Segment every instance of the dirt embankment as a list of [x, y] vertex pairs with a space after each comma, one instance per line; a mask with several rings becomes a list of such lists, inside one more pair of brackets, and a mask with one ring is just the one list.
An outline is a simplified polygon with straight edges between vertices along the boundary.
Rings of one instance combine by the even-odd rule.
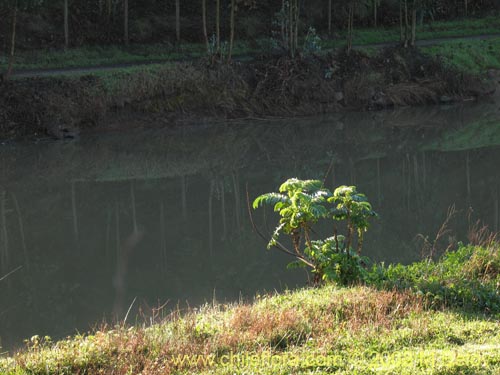
[[444, 103], [491, 94], [496, 90], [494, 84], [447, 68], [439, 60], [423, 55], [417, 50], [391, 48], [382, 51], [375, 57], [355, 51], [319, 57], [313, 56], [294, 59], [282, 58], [268, 58], [249, 63], [237, 63], [230, 65], [207, 64], [204, 60], [196, 63], [182, 63], [128, 73], [116, 73], [105, 78], [90, 76], [78, 78], [34, 78], [0, 83], [0, 139], [6, 139], [34, 136], [71, 137], [86, 128], [106, 128], [110, 119], [121, 114], [158, 114], [163, 118], [173, 121], [187, 117], [235, 118], [253, 116], [292, 116], [351, 110], [371, 110], [402, 106]]

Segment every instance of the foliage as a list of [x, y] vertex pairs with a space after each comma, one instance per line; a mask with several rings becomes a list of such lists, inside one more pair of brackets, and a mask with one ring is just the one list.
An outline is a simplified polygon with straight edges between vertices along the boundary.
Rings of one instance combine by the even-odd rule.
[[212, 35], [209, 39], [208, 50], [208, 54], [210, 58], [214, 58], [217, 56], [222, 60], [226, 58], [228, 54], [229, 47], [227, 42], [226, 41], [222, 41], [220, 42], [220, 46], [217, 45], [217, 38], [216, 34], [212, 34]]
[[[279, 213], [281, 219], [268, 244], [268, 249], [274, 246], [297, 259], [290, 266], [309, 266], [315, 275], [315, 282], [322, 280], [330, 280], [344, 285], [363, 280], [363, 264], [368, 260], [360, 256], [363, 243], [363, 237], [369, 226], [369, 219], [376, 215], [366, 197], [358, 192], [354, 186], [340, 186], [333, 192], [323, 187], [322, 181], [314, 180], [301, 180], [293, 178], [288, 180], [280, 186], [279, 193], [267, 193], [256, 198], [253, 203], [254, 210], [265, 204], [274, 206], [274, 211]], [[312, 240], [313, 227], [320, 219], [327, 219], [346, 223], [346, 236], [339, 235], [335, 224], [333, 236], [324, 240]], [[278, 241], [281, 233], [290, 235], [294, 250], [288, 250]], [[357, 234], [357, 254], [353, 254], [351, 246]]]
[[317, 33], [315, 28], [313, 27], [309, 27], [307, 34], [304, 40], [303, 53], [304, 54], [306, 55], [317, 54], [321, 52], [321, 39]]
[[383, 264], [373, 266], [366, 278], [368, 284], [385, 289], [410, 290], [425, 297], [428, 302], [434, 307], [448, 306], [464, 308], [469, 310], [496, 313], [500, 313], [500, 245], [495, 244], [490, 247], [467, 246], [461, 245], [457, 251], [445, 253], [438, 261], [426, 260], [405, 266], [400, 264], [387, 266]]

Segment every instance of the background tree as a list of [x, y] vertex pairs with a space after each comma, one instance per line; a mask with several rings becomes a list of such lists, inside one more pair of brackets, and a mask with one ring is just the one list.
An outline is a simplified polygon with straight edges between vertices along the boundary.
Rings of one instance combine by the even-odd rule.
[[180, 0], [175, 0], [175, 4], [176, 22], [176, 39], [177, 43], [180, 43], [181, 35], [181, 29], [180, 10]]
[[216, 54], [221, 54], [221, 43], [220, 14], [220, 0], [216, 0], [216, 49]]
[[12, 7], [12, 23], [10, 49], [9, 55], [8, 66], [7, 70], [4, 76], [4, 79], [8, 79], [12, 73], [15, 58], [16, 38], [17, 28], [17, 24], [18, 4], [19, 6], [18, 0], [15, 0]]
[[[257, 41], [268, 38], [274, 32], [282, 47], [292, 55], [296, 56], [299, 28], [306, 26], [315, 28], [319, 34], [331, 34], [336, 29], [349, 31], [349, 45], [353, 42], [354, 22], [361, 27], [374, 26], [393, 27], [401, 24], [401, 43], [411, 46], [418, 30], [411, 30], [418, 23], [430, 20], [449, 20], [466, 15], [498, 15], [500, 4], [497, 0], [483, 0], [479, 1], [463, 0], [348, 0], [341, 1], [327, 0], [278, 0], [260, 1], [253, 11], [247, 5], [247, 0], [234, 0], [235, 6], [231, 6], [231, 0], [182, 0], [143, 0], [132, 3], [127, 0], [90, 0], [82, 1], [60, 0], [18, 0], [16, 48], [28, 50], [35, 48], [60, 48], [64, 46], [119, 44], [130, 38], [130, 43], [150, 43], [177, 42], [181, 39], [193, 43], [204, 43], [207, 48], [212, 34], [219, 35], [219, 43], [223, 38], [231, 45], [231, 30], [234, 30], [233, 41], [243, 38], [257, 46]], [[0, 18], [5, 21], [0, 25], [0, 44], [4, 57], [8, 59], [12, 43], [13, 7], [14, 0], [0, 0]], [[231, 28], [231, 16], [235, 26]]]
[[401, 37], [402, 44], [406, 48], [409, 46], [414, 47], [416, 42], [417, 13], [422, 7], [422, 4], [421, 0], [400, 0], [400, 15]]
[[236, 2], [235, 0], [231, 0], [230, 9], [230, 32], [229, 45], [228, 58], [228, 62], [232, 61], [231, 60], [233, 50], [235, 33], [235, 24], [236, 6]]
[[209, 53], [210, 49], [209, 41], [208, 37], [207, 26], [207, 9], [206, 0], [202, 0], [202, 21], [203, 35], [206, 47], [207, 53]]
[[352, 49], [353, 40], [354, 24], [354, 15], [355, 1], [357, 0], [349, 0], [347, 4], [347, 23], [348, 21], [347, 28], [347, 53], [349, 54]]
[[378, 8], [380, 5], [380, 0], [372, 0], [373, 16], [373, 26], [376, 27], [378, 26]]
[[64, 32], [65, 48], [68, 48], [69, 46], [69, 9], [68, 0], [64, 0]]
[[44, 0], [8, 0], [4, 3], [11, 14], [11, 21], [9, 47], [8, 60], [8, 64], [6, 72], [2, 75], [3, 79], [9, 79], [12, 73], [15, 62], [16, 44], [17, 43], [18, 15], [19, 11], [23, 11], [26, 12], [34, 9], [42, 4]]
[[281, 2], [281, 9], [276, 15], [278, 22], [279, 20], [281, 31], [281, 45], [289, 54], [293, 58], [295, 57], [298, 49], [298, 37], [300, 17], [300, 9], [298, 0], [287, 0]]
[[245, 7], [252, 9], [256, 7], [256, 0], [231, 0], [230, 7], [230, 34], [229, 41], [228, 62], [232, 61], [231, 60], [233, 51], [235, 35], [236, 31], [236, 15], [239, 9]]
[[128, 0], [124, 0], [123, 2], [124, 12], [124, 23], [123, 21], [124, 29], [124, 41], [127, 46], [129, 43], [129, 5]]
[[328, 35], [330, 35], [331, 37], [332, 31], [332, 10], [333, 12], [332, 5], [333, 7], [332, 1], [334, 0], [328, 0], [327, 16], [328, 22]]

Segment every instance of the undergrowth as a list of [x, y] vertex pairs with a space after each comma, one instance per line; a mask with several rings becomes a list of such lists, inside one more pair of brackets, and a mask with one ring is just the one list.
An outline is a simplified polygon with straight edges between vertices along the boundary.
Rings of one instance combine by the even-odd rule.
[[448, 307], [460, 308], [466, 311], [472, 311], [498, 314], [500, 310], [500, 256], [499, 245], [488, 247], [462, 246], [456, 251], [445, 253], [438, 261], [426, 260], [408, 265], [375, 265], [368, 274], [366, 283], [381, 289], [407, 290], [423, 297], [429, 305], [439, 308]]

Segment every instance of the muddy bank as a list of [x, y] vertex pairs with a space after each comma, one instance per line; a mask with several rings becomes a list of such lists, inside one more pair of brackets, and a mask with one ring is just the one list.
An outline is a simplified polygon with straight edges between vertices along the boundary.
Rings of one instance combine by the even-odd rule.
[[98, 76], [55, 78], [38, 78], [8, 81], [0, 84], [0, 136], [3, 140], [25, 137], [43, 137], [68, 138], [76, 136], [81, 129], [104, 129], [110, 126], [112, 118], [122, 118], [139, 114], [155, 114], [164, 120], [160, 124], [166, 126], [184, 118], [242, 118], [250, 116], [293, 116], [353, 110], [373, 110], [402, 106], [445, 103], [467, 99], [475, 99], [495, 92], [494, 79], [488, 81], [447, 68], [439, 59], [429, 57], [416, 50], [393, 48], [381, 51], [377, 56], [371, 56], [355, 51], [348, 55], [342, 51], [335, 55], [302, 57], [294, 60], [286, 58], [265, 58], [249, 63], [234, 63], [230, 65], [209, 64], [205, 61], [172, 64]]

